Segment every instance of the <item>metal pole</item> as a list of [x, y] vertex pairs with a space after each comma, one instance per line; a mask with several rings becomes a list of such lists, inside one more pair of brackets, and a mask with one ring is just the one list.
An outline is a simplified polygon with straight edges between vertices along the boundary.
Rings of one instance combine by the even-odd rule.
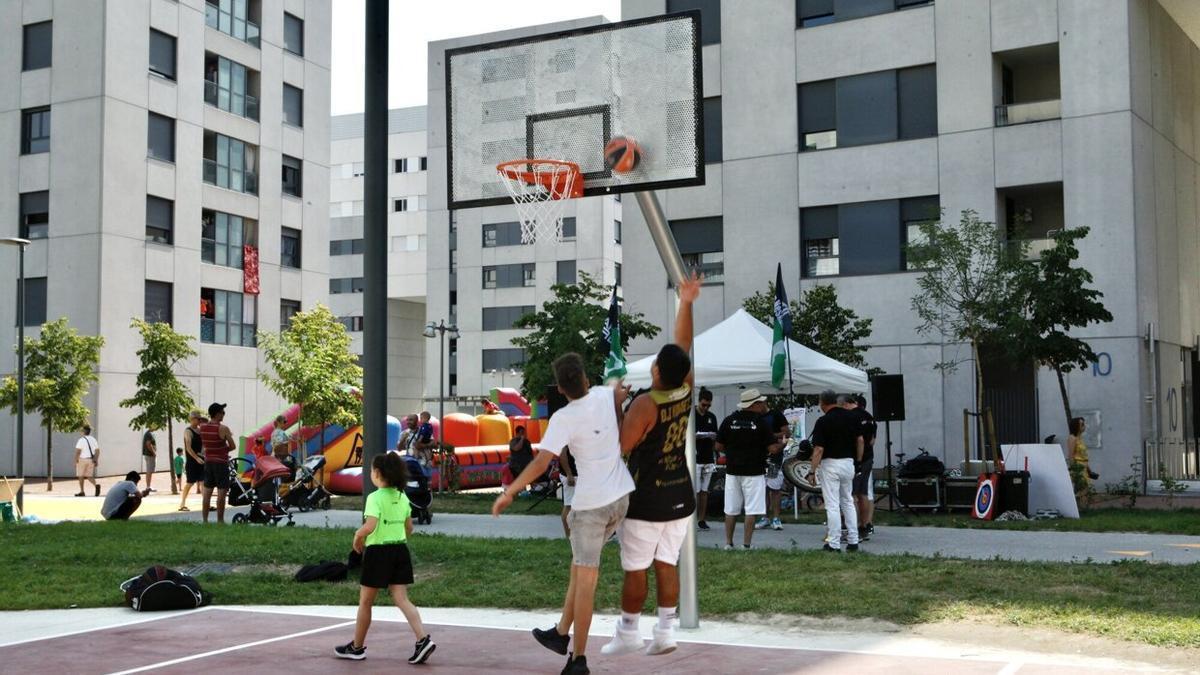
[[[363, 465], [368, 468], [373, 458], [386, 452], [387, 422], [387, 269], [387, 125], [389, 0], [368, 0], [366, 4], [365, 27], [364, 194], [364, 253], [363, 428], [364, 432]], [[368, 495], [374, 490], [369, 471], [363, 471], [363, 495]]]
[[24, 365], [25, 355], [24, 351], [25, 299], [25, 269], [24, 265], [25, 253], [25, 245], [19, 245], [19, 288], [17, 310], [18, 350], [17, 351], [17, 381], [16, 450], [16, 477], [23, 481], [16, 495], [16, 504], [18, 512], [23, 514], [24, 473], [23, 469], [24, 437], [24, 425], [23, 420], [25, 413], [24, 396], [25, 386]]
[[444, 319], [439, 322], [438, 330], [439, 334], [439, 404], [438, 447], [441, 462], [438, 486], [438, 492], [442, 492], [444, 484], [448, 488], [448, 479], [446, 473], [447, 465], [443, 450], [444, 428], [444, 403], [445, 399], [444, 388], [446, 378], [444, 361], [446, 328]]
[[[655, 193], [651, 191], [635, 192], [636, 199], [671, 283], [677, 286], [687, 275], [681, 256], [665, 215]], [[697, 589], [695, 523], [688, 527], [683, 544], [679, 564], [680, 593], [679, 604], [680, 627], [685, 628], [699, 628], [699, 620]], [[689, 474], [695, 476], [696, 444], [695, 411], [693, 406], [689, 419], [685, 450]], [[678, 295], [672, 295], [676, 302]], [[693, 364], [696, 359], [693, 350]]]

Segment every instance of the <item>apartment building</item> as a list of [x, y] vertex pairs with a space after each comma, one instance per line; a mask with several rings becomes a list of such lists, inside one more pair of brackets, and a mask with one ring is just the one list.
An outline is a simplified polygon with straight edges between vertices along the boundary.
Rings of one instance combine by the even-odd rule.
[[[282, 402], [257, 382], [257, 370], [266, 366], [256, 346], [256, 331], [277, 331], [296, 311], [324, 301], [328, 293], [330, 4], [321, 0], [128, 0], [106, 3], [11, 0], [0, 8], [0, 146], [0, 233], [33, 239], [26, 253], [26, 335], [36, 335], [41, 322], [65, 316], [79, 332], [104, 336], [98, 379], [86, 400], [102, 450], [101, 474], [123, 473], [140, 465], [140, 432], [127, 426], [132, 413], [117, 404], [135, 391], [140, 338], [129, 324], [133, 317], [166, 322], [195, 339], [198, 356], [179, 365], [179, 373], [201, 406], [216, 401], [229, 404], [226, 422], [238, 435], [256, 428], [281, 410]], [[25, 471], [34, 475], [45, 471], [45, 432], [34, 414], [25, 423]], [[54, 434], [54, 473], [71, 476], [75, 433]], [[0, 298], [17, 298], [15, 252], [0, 249]], [[15, 343], [15, 302], [0, 303], [0, 346]], [[14, 439], [14, 418], [1, 415], [0, 438]], [[0, 368], [11, 374], [16, 366], [6, 346]], [[3, 453], [0, 470], [10, 472], [11, 455]]]

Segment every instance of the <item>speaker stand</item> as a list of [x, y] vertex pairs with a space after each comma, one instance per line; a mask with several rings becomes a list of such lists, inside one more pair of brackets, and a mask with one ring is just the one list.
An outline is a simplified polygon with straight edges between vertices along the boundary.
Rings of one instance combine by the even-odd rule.
[[895, 511], [895, 494], [896, 490], [892, 453], [892, 443], [890, 439], [890, 421], [885, 421], [885, 441], [888, 464], [888, 484], [889, 488], [888, 493], [889, 511]]

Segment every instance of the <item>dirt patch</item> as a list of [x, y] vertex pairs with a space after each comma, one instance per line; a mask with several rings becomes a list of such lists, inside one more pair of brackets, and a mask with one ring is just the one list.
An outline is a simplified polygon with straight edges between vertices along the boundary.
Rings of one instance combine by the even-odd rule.
[[860, 634], [867, 633], [899, 633], [905, 629], [897, 624], [879, 619], [839, 617], [815, 617], [779, 614], [766, 615], [756, 613], [744, 612], [733, 615], [732, 619], [738, 623], [770, 626], [778, 629], [817, 632]]

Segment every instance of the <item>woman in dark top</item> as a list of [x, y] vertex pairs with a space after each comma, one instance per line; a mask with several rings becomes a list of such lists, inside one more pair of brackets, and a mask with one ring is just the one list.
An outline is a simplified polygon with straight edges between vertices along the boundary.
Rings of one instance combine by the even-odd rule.
[[204, 470], [203, 449], [199, 429], [200, 424], [206, 420], [200, 411], [192, 411], [189, 415], [189, 425], [184, 431], [185, 467], [185, 479], [179, 511], [189, 511], [186, 500], [193, 485], [203, 482]]

